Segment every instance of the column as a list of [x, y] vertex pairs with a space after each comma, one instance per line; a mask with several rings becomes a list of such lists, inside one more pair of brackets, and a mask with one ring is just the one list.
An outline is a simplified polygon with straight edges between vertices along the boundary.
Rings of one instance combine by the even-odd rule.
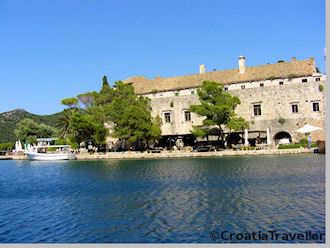
[[271, 141], [270, 132], [270, 128], [268, 128], [266, 129], [267, 137], [267, 145], [271, 145]]
[[244, 145], [247, 146], [249, 145], [248, 138], [248, 131], [246, 128], [244, 131], [244, 138], [245, 140]]

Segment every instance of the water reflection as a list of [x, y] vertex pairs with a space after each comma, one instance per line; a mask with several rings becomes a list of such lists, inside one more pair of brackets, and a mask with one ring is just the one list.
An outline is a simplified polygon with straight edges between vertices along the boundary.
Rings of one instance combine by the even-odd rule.
[[230, 231], [248, 231], [269, 230], [288, 231], [325, 230], [324, 172], [324, 156], [316, 155], [304, 155], [300, 156], [287, 156], [241, 157], [229, 158], [146, 160], [70, 161], [63, 163], [33, 163], [26, 161], [0, 161], [0, 241], [5, 242], [210, 242], [209, 231], [216, 229], [224, 229]]

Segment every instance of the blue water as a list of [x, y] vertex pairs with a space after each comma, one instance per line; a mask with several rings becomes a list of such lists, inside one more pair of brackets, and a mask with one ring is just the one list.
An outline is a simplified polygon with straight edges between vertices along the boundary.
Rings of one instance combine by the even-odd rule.
[[[324, 155], [308, 154], [310, 155], [207, 158], [151, 160], [42, 162], [18, 161], [0, 161], [0, 243], [33, 242], [96, 242], [100, 243], [115, 242], [239, 242], [222, 240], [218, 235], [212, 239], [210, 233], [225, 231], [238, 233], [246, 232], [275, 230], [279, 232], [325, 232], [325, 159]], [[317, 241], [303, 241], [295, 240], [290, 242], [324, 242], [324, 239]]]

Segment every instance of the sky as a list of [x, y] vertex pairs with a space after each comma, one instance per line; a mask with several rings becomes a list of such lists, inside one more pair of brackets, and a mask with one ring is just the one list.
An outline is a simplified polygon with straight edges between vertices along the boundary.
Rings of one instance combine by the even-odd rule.
[[325, 0], [275, 0], [271, 1], [257, 0], [198, 0], [54, 0], [50, 1], [38, 0], [0, 0], [0, 112], [21, 108], [36, 114], [51, 114], [62, 110], [61, 99], [74, 96], [84, 92], [100, 89], [102, 76], [107, 75], [110, 81], [122, 80], [135, 75], [143, 75], [150, 78], [157, 76], [168, 77], [195, 73], [199, 73], [199, 64], [205, 64], [208, 70], [238, 68], [237, 57], [244, 54], [248, 67], [268, 63], [275, 63], [279, 60], [290, 60], [294, 55], [298, 59], [314, 57], [321, 72], [325, 71], [324, 55], [325, 39]]

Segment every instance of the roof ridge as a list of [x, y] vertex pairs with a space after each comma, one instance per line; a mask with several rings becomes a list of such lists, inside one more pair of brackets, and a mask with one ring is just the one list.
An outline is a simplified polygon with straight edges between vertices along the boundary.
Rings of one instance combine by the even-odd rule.
[[167, 77], [156, 77], [152, 79], [149, 79], [143, 76], [131, 77], [123, 81], [129, 83], [133, 83], [136, 92], [140, 94], [149, 93], [156, 89], [159, 91], [167, 91], [188, 88], [199, 87], [204, 80], [215, 81], [224, 84], [235, 83], [239, 83], [264, 80], [272, 78], [280, 78], [289, 77], [290, 75], [301, 76], [305, 76], [312, 75], [315, 71], [315, 63], [313, 58], [307, 58], [309, 59], [287, 61], [270, 64], [266, 64], [246, 67], [245, 73], [239, 73], [239, 68], [213, 71], [202, 73], [203, 74], [197, 73], [179, 76]]
[[[145, 76], [141, 75], [138, 75], [130, 77], [122, 81], [127, 82], [128, 80], [135, 79], [144, 79], [150, 81], [152, 81], [156, 79], [171, 79], [187, 77], [192, 76], [196, 76], [209, 74], [234, 71], [239, 71], [239, 69], [237, 68], [233, 68], [231, 69], [227, 69], [211, 71], [208, 71], [203, 74], [197, 73], [188, 74], [175, 76], [171, 76], [167, 77], [157, 76], [153, 78], [149, 78]], [[246, 68], [249, 69], [261, 68], [270, 66], [287, 64], [291, 64], [305, 62], [310, 61], [314, 62], [314, 58], [312, 57], [308, 58], [299, 60], [291, 61], [293, 60], [287, 61], [272, 63], [270, 63], [258, 65], [250, 66], [246, 65]]]

